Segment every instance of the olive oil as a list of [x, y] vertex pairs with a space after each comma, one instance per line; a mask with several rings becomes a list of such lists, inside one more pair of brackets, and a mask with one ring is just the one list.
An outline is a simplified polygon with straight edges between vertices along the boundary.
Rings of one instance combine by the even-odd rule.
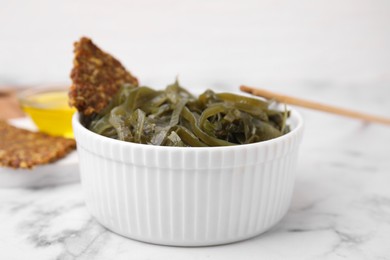
[[52, 135], [61, 136], [72, 138], [74, 137], [72, 129], [71, 120], [75, 110], [68, 105], [68, 95], [66, 90], [49, 90], [46, 92], [36, 93], [25, 97], [21, 102], [23, 110], [29, 115], [41, 132], [47, 133]]

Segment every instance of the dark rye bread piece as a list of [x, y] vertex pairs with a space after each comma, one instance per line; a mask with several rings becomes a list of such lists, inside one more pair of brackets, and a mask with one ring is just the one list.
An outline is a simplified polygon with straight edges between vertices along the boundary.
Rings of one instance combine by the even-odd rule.
[[86, 116], [98, 113], [107, 106], [112, 98], [123, 84], [130, 84], [134, 86], [138, 86], [138, 80], [127, 71], [118, 60], [101, 50], [88, 38], [84, 37], [74, 44], [74, 57], [73, 68], [71, 72], [72, 85], [69, 93], [70, 105], [76, 107], [79, 112]]
[[34, 132], [12, 126], [5, 122], [0, 120], [0, 166], [5, 167], [30, 169], [36, 166], [53, 162], [65, 156], [76, 148], [75, 140], [61, 137], [56, 137], [45, 134], [44, 133]]

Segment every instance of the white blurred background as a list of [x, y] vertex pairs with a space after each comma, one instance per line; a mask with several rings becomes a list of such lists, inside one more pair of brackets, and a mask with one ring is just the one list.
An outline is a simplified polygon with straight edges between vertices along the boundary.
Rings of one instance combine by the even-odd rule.
[[332, 84], [343, 86], [358, 84], [374, 88], [388, 88], [390, 81], [390, 0], [302, 0], [298, 1], [264, 0], [199, 0], [132, 1], [76, 0], [59, 1], [47, 0], [0, 0], [0, 85], [17, 86], [41, 84], [56, 82], [68, 83], [72, 60], [72, 43], [81, 36], [89, 36], [102, 48], [115, 56], [145, 84], [150, 84], [158, 88], [163, 87], [178, 75], [182, 82], [190, 86], [236, 89], [241, 83], [283, 89], [298, 85], [322, 87]]

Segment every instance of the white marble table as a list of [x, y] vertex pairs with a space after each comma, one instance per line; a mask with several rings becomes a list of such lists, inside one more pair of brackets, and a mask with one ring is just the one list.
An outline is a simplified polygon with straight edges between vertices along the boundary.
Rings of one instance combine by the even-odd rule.
[[[390, 259], [390, 128], [386, 126], [367, 124], [357, 121], [306, 110], [301, 110], [306, 120], [306, 130], [297, 170], [296, 185], [291, 207], [283, 220], [267, 233], [246, 241], [223, 246], [196, 248], [182, 248], [153, 245], [131, 240], [107, 231], [92, 218], [85, 208], [80, 183], [40, 189], [0, 189], [0, 259], [173, 259], [361, 259]], [[282, 90], [287, 93], [296, 93], [318, 100], [326, 100], [333, 103], [385, 115], [390, 112], [390, 82], [357, 84], [341, 87], [337, 84], [296, 83], [293, 88]]]

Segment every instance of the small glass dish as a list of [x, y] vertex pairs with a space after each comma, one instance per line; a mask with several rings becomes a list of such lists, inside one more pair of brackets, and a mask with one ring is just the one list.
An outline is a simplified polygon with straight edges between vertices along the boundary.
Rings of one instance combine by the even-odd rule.
[[24, 112], [29, 115], [37, 127], [40, 131], [52, 135], [70, 138], [74, 138], [71, 121], [73, 115], [76, 110], [68, 105], [68, 86], [49, 86], [47, 87], [37, 87], [26, 90], [20, 93], [19, 97], [19, 101]]

